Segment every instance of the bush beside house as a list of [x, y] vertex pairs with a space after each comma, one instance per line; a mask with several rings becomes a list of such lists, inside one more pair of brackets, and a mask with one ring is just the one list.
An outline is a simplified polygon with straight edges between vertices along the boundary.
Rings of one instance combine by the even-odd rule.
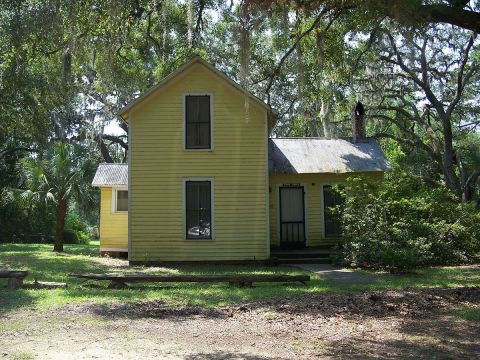
[[348, 195], [343, 209], [343, 239], [334, 256], [335, 261], [347, 266], [388, 270], [394, 272], [399, 272], [423, 266], [470, 263], [476, 260], [480, 250], [480, 212], [472, 206], [459, 204], [453, 195], [440, 186], [432, 188], [424, 185], [420, 179], [408, 173], [397, 170], [388, 174], [384, 182], [376, 182], [360, 177], [351, 178], [347, 184], [346, 191]]

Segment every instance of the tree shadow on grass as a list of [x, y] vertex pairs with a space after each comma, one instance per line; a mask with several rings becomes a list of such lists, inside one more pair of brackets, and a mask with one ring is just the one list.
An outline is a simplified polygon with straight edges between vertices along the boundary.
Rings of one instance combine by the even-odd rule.
[[221, 318], [226, 318], [230, 315], [226, 310], [219, 308], [208, 308], [200, 306], [177, 306], [173, 307], [164, 301], [149, 301], [151, 302], [129, 303], [99, 304], [93, 304], [88, 306], [88, 311], [96, 315], [112, 319], [117, 318], [142, 319], [148, 318], [157, 319], [168, 319], [178, 321], [188, 320], [193, 317], [210, 318], [216, 319]]
[[[60, 254], [43, 251], [48, 245], [38, 244], [10, 244], [1, 246], [0, 268], [25, 270], [29, 271], [29, 275], [25, 278], [25, 282], [31, 282], [35, 280], [42, 281], [67, 282], [70, 287], [78, 285], [80, 282], [68, 277], [68, 273], [76, 271], [81, 272], [88, 272], [107, 271], [108, 267], [100, 265], [89, 258], [84, 256], [77, 256], [83, 252], [82, 246], [71, 248], [68, 245], [68, 251]], [[47, 290], [10, 290], [6, 289], [7, 279], [0, 279], [0, 315], [25, 307], [33, 307], [41, 301], [55, 294], [64, 293], [68, 293], [69, 289]]]
[[[418, 270], [418, 273], [402, 274], [391, 274], [385, 273], [375, 274], [377, 278], [377, 285], [383, 287], [387, 286], [393, 288], [418, 287], [439, 287], [468, 286], [478, 286], [480, 283], [480, 265], [476, 265], [422, 268]], [[375, 285], [370, 287], [375, 289]]]
[[480, 351], [480, 344], [477, 337], [480, 332], [480, 325], [476, 322], [457, 321], [450, 316], [435, 312], [424, 316], [411, 319], [405, 319], [404, 323], [398, 329], [398, 334], [391, 334], [389, 339], [384, 333], [378, 339], [362, 336], [354, 336], [330, 343], [328, 347], [337, 359], [365, 359], [369, 360], [378, 359], [416, 358], [425, 359], [469, 359], [478, 358]]
[[[0, 252], [10, 254], [33, 253], [44, 253], [46, 254], [53, 253], [53, 244], [23, 244], [10, 243], [6, 244], [0, 244]], [[95, 245], [73, 244], [64, 244], [64, 254], [72, 255], [95, 256], [99, 256], [99, 246]]]
[[21, 252], [23, 253], [9, 256], [4, 256], [0, 266], [8, 268], [20, 269], [29, 271], [26, 281], [36, 279], [43, 281], [53, 281], [64, 282], [69, 279], [68, 274], [72, 272], [104, 272], [108, 271], [109, 267], [79, 256], [73, 256], [67, 253], [53, 254]]
[[[247, 312], [274, 312], [282, 316], [305, 316], [313, 318], [350, 317], [380, 319], [392, 316], [419, 316], [433, 309], [443, 309], [453, 304], [470, 303], [480, 303], [480, 288], [436, 289], [427, 289], [404, 291], [383, 291], [356, 293], [308, 293], [301, 296], [288, 297], [286, 291], [280, 296], [261, 299], [251, 302], [244, 301], [239, 304], [232, 305], [214, 306], [216, 302], [222, 293], [228, 297], [228, 290], [220, 285], [212, 288], [218, 292], [213, 292], [211, 287], [198, 285], [198, 287], [191, 287], [187, 290], [181, 287], [164, 290], [166, 299], [146, 301], [140, 301], [130, 304], [115, 303], [105, 305], [99, 308], [92, 305], [91, 310], [98, 315], [112, 317], [122, 317], [134, 319], [141, 318], [184, 318], [190, 316], [199, 316], [207, 318], [214, 318], [232, 316], [238, 313]], [[186, 305], [172, 306], [169, 300], [176, 297], [189, 298], [195, 305]], [[252, 289], [237, 289], [231, 288], [232, 292], [240, 292], [235, 294], [240, 300], [255, 296], [251, 294]], [[214, 305], [205, 307], [205, 302], [210, 298]], [[138, 289], [130, 292], [138, 295]], [[119, 295], [126, 290], [119, 290]], [[274, 290], [275, 286], [269, 289]]]
[[216, 352], [194, 354], [190, 355], [187, 355], [183, 357], [186, 360], [228, 360], [232, 359], [253, 360], [268, 360], [273, 359], [280, 360], [284, 359], [286, 360], [289, 358], [281, 358], [276, 356], [274, 357], [269, 357], [257, 355], [242, 353], [215, 351]]
[[37, 297], [29, 291], [25, 290], [7, 290], [0, 284], [0, 318], [4, 316], [10, 312], [21, 308], [31, 306], [35, 304], [37, 300]]

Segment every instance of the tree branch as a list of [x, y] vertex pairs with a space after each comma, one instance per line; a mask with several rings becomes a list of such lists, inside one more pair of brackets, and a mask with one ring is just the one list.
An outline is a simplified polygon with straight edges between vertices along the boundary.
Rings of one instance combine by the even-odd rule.
[[[277, 65], [269, 77], [270, 78], [265, 91], [267, 95], [268, 100], [268, 104], [270, 104], [270, 91], [273, 84], [275, 78], [279, 73], [284, 63], [289, 56], [297, 47], [300, 43], [302, 39], [313, 31], [320, 23], [323, 17], [329, 10], [325, 9], [320, 12], [320, 13], [315, 19], [308, 29], [299, 35], [296, 39], [294, 43], [289, 49], [282, 57]], [[335, 19], [338, 18], [339, 14], [338, 11], [330, 20], [326, 27], [324, 31], [327, 31], [330, 27]]]
[[434, 4], [430, 5], [422, 5], [419, 7], [417, 17], [421, 18], [424, 22], [435, 23], [447, 23], [476, 32], [480, 32], [480, 13], [474, 11], [466, 10], [456, 7], [449, 6], [444, 4]]
[[8, 148], [1, 151], [0, 152], [0, 160], [4, 158], [7, 154], [10, 154], [18, 151], [33, 152], [39, 152], [39, 150], [25, 147], [16, 147], [14, 148]]
[[[450, 0], [449, 3], [423, 4], [427, 1], [421, 0], [409, 0], [407, 7], [404, 0], [379, 0], [375, 1], [357, 0], [327, 1], [328, 0], [305, 1], [297, 0], [290, 2], [296, 6], [303, 6], [311, 10], [327, 4], [331, 7], [340, 10], [354, 10], [360, 8], [360, 11], [368, 11], [386, 16], [399, 22], [404, 24], [419, 23], [440, 23], [449, 24], [476, 32], [480, 32], [480, 12], [464, 9], [468, 4], [468, 0]], [[285, 3], [285, 0], [271, 0], [262, 2], [264, 9], [274, 3]]]
[[472, 186], [478, 179], [480, 176], [480, 167], [479, 167], [475, 169], [466, 180], [464, 186], [464, 188], [467, 188], [468, 186]]
[[468, 73], [464, 77], [465, 68], [467, 64], [469, 57], [470, 51], [472, 48], [477, 34], [472, 34], [465, 49], [464, 55], [459, 67], [457, 78], [457, 86], [455, 96], [453, 100], [450, 104], [447, 109], [447, 115], [450, 117], [453, 112], [456, 105], [457, 105], [461, 98], [465, 85], [469, 80], [475, 70], [475, 66], [472, 67]]
[[114, 143], [116, 143], [123, 147], [126, 150], [128, 150], [128, 144], [121, 139], [120, 137], [106, 134], [102, 134], [102, 139], [108, 140]]
[[403, 58], [401, 53], [396, 46], [395, 41], [391, 33], [387, 33], [391, 46], [396, 58], [396, 61], [385, 57], [382, 57], [383, 60], [388, 61], [399, 66], [404, 72], [408, 74], [413, 81], [424, 91], [427, 98], [437, 111], [438, 115], [443, 118], [445, 117], [445, 110], [442, 103], [438, 100], [428, 84], [423, 81], [416, 75], [412, 69], [411, 69], [404, 63]]
[[157, 49], [159, 55], [160, 54], [162, 53], [162, 47], [157, 39], [152, 35], [151, 30], [152, 25], [151, 18], [153, 11], [154, 10], [152, 10], [148, 12], [147, 19], [147, 25], [146, 34], [148, 38], [152, 41]]

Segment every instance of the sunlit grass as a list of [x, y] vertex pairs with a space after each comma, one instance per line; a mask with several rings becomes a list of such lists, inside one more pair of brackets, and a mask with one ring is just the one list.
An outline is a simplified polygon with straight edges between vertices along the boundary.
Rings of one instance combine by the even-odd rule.
[[[420, 270], [417, 274], [401, 275], [393, 275], [385, 273], [367, 273], [375, 280], [368, 284], [351, 284], [335, 282], [322, 277], [293, 267], [283, 266], [273, 267], [257, 265], [183, 265], [164, 267], [127, 267], [125, 261], [115, 260], [106, 260], [99, 257], [98, 244], [84, 245], [66, 245], [64, 254], [53, 253], [51, 245], [37, 244], [2, 244], [0, 248], [0, 268], [24, 269], [29, 271], [29, 280], [68, 282], [68, 289], [42, 290], [24, 290], [10, 291], [3, 289], [6, 283], [6, 279], [0, 279], [0, 313], [18, 308], [48, 308], [70, 303], [80, 303], [87, 302], [101, 304], [116, 302], [163, 301], [168, 304], [181, 305], [219, 306], [242, 302], [252, 302], [260, 299], [280, 297], [295, 297], [303, 294], [325, 292], [343, 292], [424, 287], [480, 286], [480, 269], [476, 267], [439, 267]], [[251, 288], [235, 288], [223, 283], [200, 284], [194, 283], [150, 283], [133, 285], [131, 289], [121, 290], [107, 289], [107, 282], [99, 283], [68, 277], [70, 272], [83, 273], [139, 273], [216, 274], [305, 274], [312, 276], [308, 287], [300, 284], [263, 283]], [[100, 288], [88, 287], [94, 284]]]
[[472, 321], [480, 321], [480, 309], [479, 307], [473, 308], [475, 307], [460, 307], [462, 308], [458, 308], [455, 312], [456, 317], [461, 320]]

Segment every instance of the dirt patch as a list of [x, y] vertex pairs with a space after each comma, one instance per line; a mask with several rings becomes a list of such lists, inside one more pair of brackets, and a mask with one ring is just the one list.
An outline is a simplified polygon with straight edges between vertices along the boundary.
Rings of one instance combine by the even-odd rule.
[[458, 306], [480, 309], [480, 287], [468, 288], [370, 292], [354, 294], [311, 294], [306, 296], [265, 301], [211, 309], [199, 307], [172, 307], [162, 302], [153, 301], [130, 304], [115, 303], [107, 306], [100, 306], [92, 304], [70, 305], [40, 313], [22, 311], [9, 314], [7, 318], [0, 320], [0, 347], [7, 358], [22, 353], [41, 359], [144, 358], [183, 359], [291, 359], [334, 358], [388, 359], [413, 357], [470, 359], [480, 357], [478, 337], [480, 326], [479, 322], [458, 320], [452, 311]]
[[173, 317], [180, 318], [192, 316], [201, 316], [207, 318], [220, 318], [231, 317], [238, 313], [271, 311], [288, 315], [298, 315], [322, 317], [341, 316], [356, 316], [380, 318], [394, 315], [399, 316], [416, 316], [435, 309], [440, 309], [462, 304], [473, 305], [480, 303], [480, 287], [462, 287], [447, 289], [427, 289], [399, 291], [380, 291], [349, 294], [316, 293], [293, 298], [287, 298], [261, 301], [233, 306], [220, 307], [214, 309], [197, 306], [179, 307], [173, 307], [162, 301], [152, 301], [135, 303], [117, 304], [106, 306], [97, 306], [75, 307], [75, 311], [85, 311], [112, 318], [125, 317], [134, 319], [141, 318], [166, 318]]

